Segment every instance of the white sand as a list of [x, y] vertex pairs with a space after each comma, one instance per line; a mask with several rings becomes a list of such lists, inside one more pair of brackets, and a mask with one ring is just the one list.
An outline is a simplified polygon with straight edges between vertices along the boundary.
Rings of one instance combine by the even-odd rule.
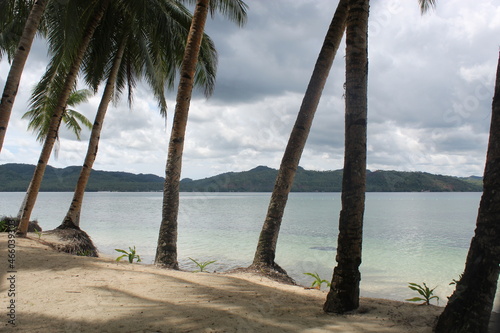
[[3, 233], [0, 237], [0, 269], [1, 283], [0, 294], [1, 322], [0, 331], [7, 327], [10, 332], [223, 332], [432, 332], [431, 326], [443, 308], [435, 306], [424, 306], [388, 300], [363, 298], [359, 309], [351, 314], [341, 315], [328, 315], [323, 313], [322, 308], [327, 292], [282, 284], [248, 273], [229, 274], [195, 273], [161, 269], [150, 265], [117, 263], [110, 258], [88, 258], [59, 253], [33, 239], [16, 239], [15, 285], [16, 327], [8, 324], [9, 287], [8, 280], [7, 235]]

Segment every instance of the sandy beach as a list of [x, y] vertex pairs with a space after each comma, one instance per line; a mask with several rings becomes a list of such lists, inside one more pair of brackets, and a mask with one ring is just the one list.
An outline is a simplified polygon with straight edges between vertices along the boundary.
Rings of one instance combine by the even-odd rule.
[[[1, 280], [0, 303], [3, 310], [1, 328], [11, 332], [309, 332], [431, 332], [433, 323], [443, 308], [435, 306], [425, 306], [389, 300], [363, 298], [359, 309], [353, 313], [342, 315], [327, 315], [322, 312], [322, 306], [327, 292], [282, 284], [257, 275], [246, 273], [227, 274], [221, 273], [198, 273], [160, 269], [151, 265], [117, 263], [111, 258], [92, 258], [75, 256], [57, 252], [38, 241], [36, 234], [29, 239], [16, 239], [14, 273], [9, 273], [7, 234], [0, 234]], [[8, 308], [15, 301], [15, 326], [9, 323]]]

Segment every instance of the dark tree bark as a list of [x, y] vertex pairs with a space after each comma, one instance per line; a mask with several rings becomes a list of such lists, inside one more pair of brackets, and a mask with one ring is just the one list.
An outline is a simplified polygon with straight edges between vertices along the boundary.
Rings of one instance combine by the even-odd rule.
[[347, 0], [340, 0], [328, 30], [316, 63], [300, 109], [283, 156], [263, 227], [261, 231], [253, 262], [251, 267], [262, 269], [267, 268], [286, 274], [284, 270], [274, 262], [278, 236], [286, 204], [306, 141], [331, 67], [344, 33], [347, 14]]
[[5, 85], [0, 103], [0, 152], [1, 152], [10, 117], [25, 64], [31, 49], [32, 43], [46, 7], [48, 0], [38, 0], [33, 3], [33, 6], [27, 21], [13, 59]]
[[188, 115], [194, 82], [196, 66], [204, 32], [204, 28], [208, 13], [209, 0], [197, 0], [189, 33], [180, 73], [180, 81], [176, 101], [172, 130], [169, 145], [166, 167], [162, 212], [162, 219], [160, 227], [159, 236], [155, 260], [155, 264], [167, 268], [178, 269], [177, 252], [177, 223], [179, 204], [179, 192], [183, 150], [186, 128], [187, 127]]
[[483, 193], [480, 203], [474, 236], [471, 241], [463, 275], [457, 284], [456, 289], [450, 298], [445, 309], [438, 320], [435, 332], [440, 333], [466, 333], [473, 332], [482, 333], [487, 331], [496, 292], [500, 269], [500, 136], [500, 55], [499, 55], [494, 96], [492, 106], [492, 114], [488, 147], [483, 182]]
[[346, 103], [345, 118], [345, 151], [341, 201], [342, 199], [342, 209], [340, 213], [338, 243], [336, 260], [338, 264], [335, 268], [330, 289], [324, 307], [324, 312], [343, 313], [359, 307], [359, 286], [361, 278], [359, 267], [361, 263], [363, 222], [366, 181], [366, 149], [367, 127], [367, 87], [368, 65], [368, 24], [369, 0], [349, 0], [346, 33], [346, 73], [345, 96]]
[[86, 187], [97, 155], [100, 136], [108, 106], [112, 98], [119, 70], [121, 64], [127, 41], [126, 40], [127, 36], [123, 36], [121, 41], [119, 47], [113, 60], [113, 64], [108, 78], [105, 87], [94, 121], [86, 155], [75, 189], [72, 201], [69, 209], [61, 225], [61, 228], [79, 227], [81, 210]]
[[76, 81], [80, 66], [85, 52], [94, 32], [103, 16], [105, 11], [111, 0], [103, 0], [98, 5], [94, 15], [89, 22], [87, 26], [82, 40], [67, 75], [61, 94], [58, 99], [57, 105], [52, 116], [50, 127], [46, 138], [37, 164], [27, 193], [26, 203], [23, 210], [18, 231], [19, 236], [26, 236], [30, 216], [34, 207], [41, 184], [45, 170], [51, 155], [53, 147], [57, 138], [59, 128], [62, 118], [63, 113], [66, 108], [68, 99]]

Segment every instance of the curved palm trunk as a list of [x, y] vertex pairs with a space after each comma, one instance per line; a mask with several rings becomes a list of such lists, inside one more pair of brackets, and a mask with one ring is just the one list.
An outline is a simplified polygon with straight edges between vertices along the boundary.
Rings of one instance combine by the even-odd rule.
[[34, 2], [32, 9], [26, 23], [8, 74], [1, 100], [0, 105], [0, 151], [1, 153], [6, 132], [13, 106], [17, 93], [23, 70], [31, 48], [32, 43], [46, 7], [48, 0], [39, 0]]
[[483, 193], [479, 208], [474, 237], [472, 239], [463, 274], [438, 321], [435, 332], [440, 333], [462, 333], [471, 332], [486, 333], [487, 331], [496, 292], [500, 269], [500, 198], [499, 194], [500, 188], [500, 56], [496, 76], [495, 92], [492, 105], [492, 115], [490, 129], [490, 134], [485, 167], [483, 184]]
[[366, 148], [367, 126], [367, 92], [368, 58], [367, 43], [369, 4], [369, 0], [348, 0], [349, 5], [346, 32], [346, 85], [345, 138], [345, 151], [342, 188], [342, 209], [340, 213], [338, 242], [336, 259], [338, 263], [334, 270], [331, 286], [323, 311], [341, 313], [358, 308], [359, 304], [359, 290], [360, 276], [359, 267], [361, 263], [362, 235], [365, 195], [366, 177]]
[[159, 236], [155, 260], [155, 264], [168, 268], [178, 269], [177, 254], [177, 222], [179, 203], [179, 191], [182, 161], [183, 148], [188, 117], [190, 103], [194, 81], [194, 76], [200, 48], [203, 36], [204, 28], [207, 17], [209, 0], [197, 0], [188, 37], [185, 51], [180, 73], [180, 81], [177, 94], [175, 111], [170, 139], [166, 167], [162, 212], [162, 219], [160, 227]]
[[29, 219], [33, 210], [41, 184], [46, 167], [56, 140], [63, 113], [66, 108], [67, 100], [76, 81], [80, 65], [85, 52], [94, 32], [105, 12], [110, 0], [102, 0], [99, 4], [94, 15], [86, 28], [82, 41], [76, 54], [68, 74], [56, 107], [54, 111], [48, 133], [45, 141], [27, 193], [27, 199], [20, 222], [17, 233], [21, 236], [25, 236], [27, 231]]
[[334, 59], [344, 33], [347, 14], [347, 0], [340, 0], [330, 25], [316, 63], [300, 109], [285, 150], [273, 191], [263, 227], [261, 231], [252, 266], [257, 267], [268, 267], [286, 274], [274, 261], [279, 230], [287, 201], [299, 163], [313, 120], [319, 102]]
[[97, 155], [101, 131], [106, 113], [113, 94], [115, 85], [127, 42], [125, 36], [122, 40], [116, 55], [113, 61], [113, 63], [96, 115], [92, 129], [87, 152], [78, 180], [70, 207], [63, 222], [58, 228], [61, 229], [79, 227], [81, 209], [85, 191], [90, 175], [94, 163]]

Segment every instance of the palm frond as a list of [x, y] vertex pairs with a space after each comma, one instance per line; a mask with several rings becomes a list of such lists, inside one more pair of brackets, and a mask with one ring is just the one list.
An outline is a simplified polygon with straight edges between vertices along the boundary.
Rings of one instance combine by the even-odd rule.
[[[44, 142], [49, 130], [52, 116], [54, 111], [57, 106], [57, 99], [63, 87], [65, 75], [65, 71], [56, 71], [57, 66], [49, 66], [49, 67], [39, 83], [35, 87], [29, 101], [29, 110], [23, 116], [24, 119], [29, 119], [28, 128], [36, 134], [37, 141]], [[78, 139], [80, 138], [81, 127], [78, 122], [79, 121], [86, 126], [91, 128], [91, 123], [82, 115], [78, 114], [73, 109], [69, 115], [67, 109], [63, 112], [62, 120], [69, 129], [73, 131]], [[71, 92], [68, 102], [69, 105], [74, 106], [87, 101], [91, 94], [89, 90], [84, 89]]]
[[433, 10], [436, 6], [436, 0], [418, 0], [422, 15], [428, 12], [432, 7]]
[[87, 102], [89, 98], [93, 96], [93, 92], [91, 90], [87, 89], [79, 89], [81, 90], [76, 90], [71, 93], [69, 97], [67, 102], [68, 106], [76, 106], [82, 103], [83, 103]]
[[0, 0], [0, 60], [5, 56], [7, 56], [8, 61], [11, 62], [16, 50], [25, 25], [33, 4], [32, 1], [6, 0]]
[[[210, 0], [209, 9], [211, 15], [214, 16], [217, 11], [230, 20], [234, 22], [239, 26], [242, 26], [246, 23], [248, 6], [241, 0]], [[197, 1], [195, 0], [185, 0], [183, 1], [191, 5], [195, 5]]]

